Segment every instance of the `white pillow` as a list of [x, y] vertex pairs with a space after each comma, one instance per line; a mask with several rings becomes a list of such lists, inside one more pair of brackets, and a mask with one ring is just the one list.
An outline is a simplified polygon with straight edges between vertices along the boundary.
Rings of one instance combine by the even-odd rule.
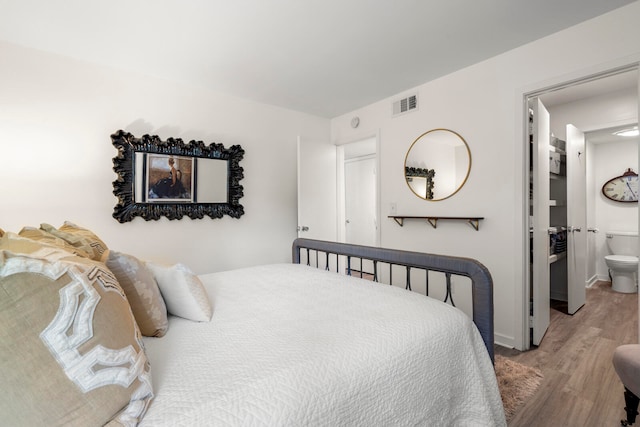
[[212, 308], [206, 291], [200, 279], [186, 266], [182, 264], [178, 264], [171, 266], [165, 266], [146, 262], [147, 266], [154, 276], [166, 305], [167, 310], [170, 314], [190, 320], [202, 322], [207, 322], [211, 320], [212, 314]]

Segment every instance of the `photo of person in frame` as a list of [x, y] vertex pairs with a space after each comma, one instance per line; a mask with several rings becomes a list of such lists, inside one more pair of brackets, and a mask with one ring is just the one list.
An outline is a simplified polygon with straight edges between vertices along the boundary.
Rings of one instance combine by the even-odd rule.
[[149, 201], [168, 201], [172, 200], [187, 201], [192, 201], [192, 197], [191, 193], [192, 185], [193, 158], [167, 155], [159, 155], [153, 154], [148, 156], [148, 177], [147, 181], [149, 184], [148, 197]]

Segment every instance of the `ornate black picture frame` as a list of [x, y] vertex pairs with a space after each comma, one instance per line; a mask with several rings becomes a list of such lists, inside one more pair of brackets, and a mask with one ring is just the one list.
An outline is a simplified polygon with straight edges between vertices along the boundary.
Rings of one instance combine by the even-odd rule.
[[[163, 217], [173, 220], [186, 216], [192, 219], [201, 219], [207, 216], [215, 219], [228, 215], [234, 218], [240, 218], [244, 213], [244, 207], [238, 202], [243, 196], [243, 186], [239, 184], [243, 176], [243, 169], [239, 164], [244, 155], [244, 151], [239, 144], [226, 148], [221, 144], [212, 143], [207, 145], [200, 141], [191, 141], [185, 144], [180, 138], [168, 138], [165, 142], [155, 135], [144, 135], [139, 139], [127, 132], [120, 130], [110, 136], [117, 153], [113, 160], [113, 169], [118, 178], [113, 182], [113, 193], [118, 199], [112, 216], [121, 223], [128, 222], [139, 216], [146, 220], [157, 220]], [[226, 175], [224, 169], [225, 163], [216, 164], [226, 177], [226, 183], [215, 184], [222, 187], [224, 200], [198, 201], [205, 197], [198, 197], [198, 188], [203, 188], [209, 183], [193, 181], [193, 194], [184, 202], [171, 199], [165, 202], [161, 200], [148, 201], [146, 194], [148, 186], [146, 182], [144, 165], [148, 154], [193, 158], [194, 169], [199, 164], [198, 159], [215, 159], [226, 163]]]

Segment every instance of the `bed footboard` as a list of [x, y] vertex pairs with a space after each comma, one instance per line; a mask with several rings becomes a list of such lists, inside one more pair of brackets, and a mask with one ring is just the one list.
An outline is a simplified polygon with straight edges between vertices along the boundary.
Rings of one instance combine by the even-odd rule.
[[[314, 251], [317, 259], [319, 253], [324, 253], [327, 261], [325, 265], [329, 265], [329, 256], [333, 255], [346, 257], [346, 274], [351, 274], [351, 258], [359, 259], [362, 266], [362, 260], [372, 261], [374, 267], [373, 280], [378, 281], [377, 264], [382, 263], [392, 266], [404, 266], [406, 270], [407, 283], [406, 288], [411, 290], [409, 273], [412, 268], [444, 273], [449, 284], [450, 275], [466, 276], [471, 279], [472, 307], [473, 313], [472, 318], [481, 335], [493, 363], [494, 360], [494, 329], [493, 284], [491, 276], [487, 268], [475, 259], [415, 252], [316, 240], [299, 238], [294, 241], [292, 251], [292, 263], [301, 263], [301, 251], [305, 248], [308, 265], [311, 258], [310, 252]], [[447, 295], [449, 295], [449, 286], [447, 286]]]

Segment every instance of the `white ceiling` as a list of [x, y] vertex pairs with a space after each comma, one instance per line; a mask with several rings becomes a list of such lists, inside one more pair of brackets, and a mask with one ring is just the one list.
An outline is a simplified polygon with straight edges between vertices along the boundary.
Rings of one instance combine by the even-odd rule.
[[602, 129], [590, 132], [585, 133], [587, 141], [591, 142], [595, 144], [599, 144], [616, 142], [633, 141], [640, 141], [640, 138], [637, 136], [620, 136], [615, 134], [615, 132], [630, 129], [637, 128], [637, 124], [633, 125], [627, 125], [617, 126], [612, 128]]
[[633, 2], [629, 0], [246, 0], [122, 0], [97, 1], [77, 0], [0, 0], [0, 40], [105, 65], [139, 72], [316, 115], [331, 118], [405, 91], [436, 78]]
[[[585, 82], [580, 82], [548, 92], [540, 94], [539, 97], [543, 102], [546, 107], [550, 107], [583, 101], [619, 92], [638, 93], [639, 72], [637, 68], [628, 71], [619, 73]], [[640, 138], [636, 137], [627, 137], [616, 135], [615, 132], [632, 128], [638, 124], [634, 124], [623, 124], [614, 127], [590, 131], [586, 133], [587, 140], [596, 144], [626, 141], [638, 141]]]

